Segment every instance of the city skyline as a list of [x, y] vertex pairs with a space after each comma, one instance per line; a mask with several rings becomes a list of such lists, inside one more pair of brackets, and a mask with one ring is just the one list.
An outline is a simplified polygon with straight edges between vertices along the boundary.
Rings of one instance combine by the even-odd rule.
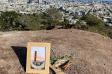
[[72, 2], [91, 2], [95, 1], [93, 2], [106, 1], [112, 1], [112, 0], [0, 0], [0, 3], [40, 3], [40, 4], [44, 2], [59, 2], [57, 1], [61, 2], [65, 1]]

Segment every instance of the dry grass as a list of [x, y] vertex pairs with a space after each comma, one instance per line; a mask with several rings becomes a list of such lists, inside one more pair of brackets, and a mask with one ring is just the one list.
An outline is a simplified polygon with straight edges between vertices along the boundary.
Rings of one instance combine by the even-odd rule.
[[[52, 30], [48, 31], [44, 30], [40, 31], [18, 32], [4, 32], [0, 34], [0, 66], [4, 66], [3, 67], [3, 69], [0, 67], [0, 73], [9, 74], [25, 74], [24, 70], [23, 70], [19, 61], [16, 55], [12, 49], [11, 51], [11, 46], [20, 46], [22, 47], [27, 45], [27, 42], [31, 41], [38, 42], [48, 42], [52, 43], [52, 49], [57, 49], [55, 50], [54, 51], [56, 56], [62, 56], [68, 54], [72, 54], [72, 65], [68, 66], [67, 70], [65, 72], [68, 74], [112, 74], [112, 41], [111, 39], [98, 34], [84, 31], [72, 29], [67, 30], [63, 29], [64, 30]], [[4, 65], [7, 64], [11, 66], [6, 70], [4, 70], [4, 68], [8, 68], [6, 67], [8, 66]], [[51, 58], [53, 55], [53, 53], [51, 53]], [[5, 59], [1, 58], [4, 56]], [[4, 62], [1, 62], [3, 61], [4, 59]], [[6, 63], [4, 64], [2, 63]], [[13, 68], [15, 69], [12, 69]]]

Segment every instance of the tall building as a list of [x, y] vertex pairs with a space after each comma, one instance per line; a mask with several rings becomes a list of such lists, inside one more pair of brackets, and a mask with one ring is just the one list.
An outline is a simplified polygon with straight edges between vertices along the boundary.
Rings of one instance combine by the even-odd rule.
[[15, 3], [17, 1], [15, 0], [8, 0], [9, 3]]
[[16, 3], [21, 4], [29, 2], [26, 0], [15, 0]]
[[0, 0], [0, 3], [8, 3], [8, 0]]
[[19, 4], [23, 3], [27, 3], [27, 0], [0, 0], [0, 3], [21, 3]]
[[42, 0], [29, 0], [29, 3], [38, 3], [40, 4], [44, 1]]

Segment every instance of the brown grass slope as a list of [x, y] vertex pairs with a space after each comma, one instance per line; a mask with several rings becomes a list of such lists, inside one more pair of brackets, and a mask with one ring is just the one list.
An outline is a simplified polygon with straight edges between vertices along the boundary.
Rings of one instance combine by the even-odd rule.
[[[52, 48], [54, 51], [56, 56], [60, 56], [72, 54], [73, 59], [71, 60], [72, 64], [70, 64], [69, 68], [68, 68], [64, 71], [68, 74], [112, 74], [112, 40], [108, 38], [98, 34], [84, 31], [72, 29], [67, 30], [63, 29], [61, 30], [52, 30], [48, 31], [44, 30], [40, 31], [36, 31], [12, 32], [1, 32], [0, 35], [0, 74], [25, 74], [24, 69], [23, 69], [20, 61], [19, 61], [17, 56], [13, 49], [17, 47], [25, 47], [29, 41], [40, 42], [48, 42], [52, 43]], [[19, 56], [24, 57], [26, 57], [21, 55], [24, 52], [20, 52]], [[20, 49], [18, 49], [18, 53], [19, 52]], [[53, 56], [53, 55], [54, 54], [50, 55]]]

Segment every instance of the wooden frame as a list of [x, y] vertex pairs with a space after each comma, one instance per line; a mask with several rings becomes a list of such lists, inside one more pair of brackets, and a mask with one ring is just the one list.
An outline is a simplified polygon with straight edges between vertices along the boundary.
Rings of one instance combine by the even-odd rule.
[[34, 73], [35, 74], [35, 73], [42, 74], [49, 74], [50, 59], [50, 50], [51, 44], [49, 43], [43, 43], [29, 42], [27, 46], [27, 62], [26, 69], [26, 73], [32, 73], [30, 74]]

